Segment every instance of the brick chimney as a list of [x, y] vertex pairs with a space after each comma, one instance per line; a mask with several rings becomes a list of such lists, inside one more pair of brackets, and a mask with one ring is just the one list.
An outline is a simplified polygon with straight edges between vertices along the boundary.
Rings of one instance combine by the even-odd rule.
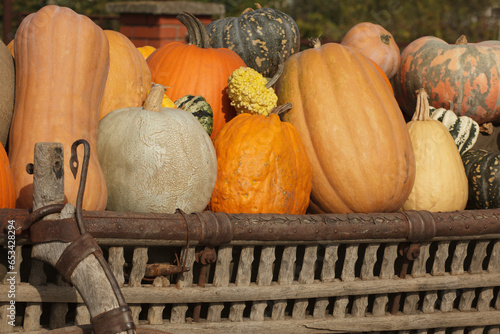
[[158, 48], [170, 42], [175, 41], [186, 42], [187, 30], [175, 17], [180, 13], [186, 11], [194, 14], [205, 26], [215, 19], [223, 18], [225, 11], [225, 7], [221, 4], [184, 1], [133, 1], [129, 2], [113, 2], [105, 4], [108, 12], [119, 14], [120, 32], [129, 38], [133, 43], [137, 47], [148, 45]]

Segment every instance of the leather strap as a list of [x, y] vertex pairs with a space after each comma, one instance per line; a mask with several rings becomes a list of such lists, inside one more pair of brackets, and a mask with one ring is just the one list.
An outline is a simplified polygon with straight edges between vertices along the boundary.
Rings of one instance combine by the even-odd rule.
[[96, 316], [92, 320], [92, 324], [95, 334], [113, 334], [135, 329], [135, 325], [132, 318], [131, 310], [127, 305], [123, 305], [118, 308], [102, 313]]

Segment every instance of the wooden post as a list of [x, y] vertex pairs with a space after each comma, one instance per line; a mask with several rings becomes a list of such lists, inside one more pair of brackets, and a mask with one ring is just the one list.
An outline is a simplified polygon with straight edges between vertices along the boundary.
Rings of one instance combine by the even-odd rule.
[[[34, 192], [34, 210], [51, 204], [59, 204], [64, 203], [64, 167], [63, 146], [59, 143], [35, 143], [33, 186]], [[95, 256], [91, 255], [85, 258], [76, 268], [71, 278], [71, 283], [76, 287], [89, 310], [90, 316], [94, 317], [104, 312], [118, 308], [119, 304], [104, 271]], [[48, 263], [54, 267], [63, 252], [70, 243], [58, 242], [49, 242], [34, 245], [32, 251], [32, 257]], [[75, 207], [69, 202], [60, 213], [45, 217], [52, 219], [60, 219], [74, 217]]]

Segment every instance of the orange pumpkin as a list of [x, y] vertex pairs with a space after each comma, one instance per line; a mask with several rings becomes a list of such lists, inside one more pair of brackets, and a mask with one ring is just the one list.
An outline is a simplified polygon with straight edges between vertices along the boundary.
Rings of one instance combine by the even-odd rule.
[[14, 40], [11, 40], [7, 45], [7, 47], [11, 53], [14, 58]]
[[220, 131], [224, 124], [235, 116], [235, 110], [231, 105], [226, 92], [227, 80], [233, 71], [239, 67], [246, 66], [242, 59], [234, 51], [224, 48], [211, 48], [207, 33], [202, 23], [191, 14], [183, 13], [177, 17], [188, 29], [190, 45], [178, 42], [169, 43], [161, 47], [149, 56], [147, 60], [152, 76], [152, 81], [168, 87], [168, 95], [174, 101], [186, 95], [202, 95], [210, 105], [213, 111], [213, 126], [212, 139]]
[[[102, 210], [106, 207], [107, 191], [105, 180], [98, 161], [96, 146], [100, 106], [109, 66], [109, 44], [104, 31], [86, 16], [80, 15], [68, 8], [49, 5], [28, 16], [23, 20], [16, 33], [15, 43], [16, 57], [15, 61], [16, 73], [15, 106], [9, 137], [9, 156], [16, 189], [16, 206], [20, 208], [31, 208], [33, 200], [33, 177], [26, 173], [26, 165], [34, 161], [34, 144], [40, 142], [60, 142], [64, 147], [64, 158], [68, 161], [71, 155], [71, 145], [78, 139], [88, 140], [91, 149], [85, 194], [83, 200], [83, 208], [87, 210]], [[80, 170], [75, 180], [67, 167], [64, 180], [65, 196], [68, 202], [75, 203], [79, 186]]]
[[391, 83], [384, 71], [372, 60], [370, 58], [371, 63], [372, 63], [383, 78], [389, 88], [392, 93], [393, 95], [394, 93], [394, 91]]
[[124, 35], [119, 32], [111, 30], [104, 30], [109, 42], [110, 63], [108, 75], [100, 109], [100, 114], [99, 119], [101, 119], [113, 110], [124, 108], [139, 107], [143, 105], [150, 87], [151, 87], [151, 74], [145, 59], [130, 40]]
[[255, 213], [304, 214], [308, 206], [311, 187], [311, 170], [309, 160], [303, 144], [297, 131], [292, 125], [281, 121], [278, 115], [272, 113], [268, 116], [242, 113], [227, 123], [213, 140], [217, 158], [217, 179], [209, 207], [213, 212], [221, 211], [231, 213]]
[[16, 197], [15, 196], [14, 182], [12, 172], [7, 154], [2, 144], [0, 144], [0, 208], [15, 208]]
[[143, 47], [138, 47], [137, 50], [143, 55], [144, 59], [147, 59], [151, 53], [152, 54], [156, 49], [156, 48], [152, 46], [141, 46]]
[[368, 22], [362, 22], [352, 27], [346, 34], [341, 42], [342, 45], [356, 49], [379, 65], [390, 80], [395, 75], [401, 63], [400, 50], [391, 33], [381, 26], [380, 25]]
[[283, 119], [292, 123], [298, 131], [306, 148], [312, 167], [312, 186], [310, 211], [330, 213], [367, 212], [389, 212], [398, 210], [410, 194], [415, 178], [415, 161], [409, 134], [401, 112], [394, 97], [370, 60], [359, 52], [336, 43], [328, 43], [321, 46], [305, 50], [290, 57], [285, 64], [283, 73], [277, 83], [278, 104], [292, 102], [293, 108], [284, 115]]

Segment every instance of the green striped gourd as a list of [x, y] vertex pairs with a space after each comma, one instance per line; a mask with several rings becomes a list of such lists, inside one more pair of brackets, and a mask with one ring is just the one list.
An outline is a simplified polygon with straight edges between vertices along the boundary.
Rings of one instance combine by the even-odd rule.
[[195, 116], [210, 136], [213, 129], [213, 113], [212, 109], [210, 105], [205, 98], [199, 95], [194, 96], [192, 95], [187, 95], [180, 98], [174, 102], [177, 108], [182, 109], [191, 113]]
[[461, 155], [468, 151], [475, 143], [479, 135], [479, 124], [471, 118], [467, 116], [462, 116], [458, 117], [453, 111], [442, 108], [437, 109], [433, 107], [430, 107], [430, 114], [432, 119], [442, 122], [449, 131], [453, 138]]
[[480, 149], [472, 149], [462, 155], [462, 159], [468, 180], [469, 194], [467, 205], [467, 209], [485, 209], [500, 208], [500, 153], [492, 152]]

